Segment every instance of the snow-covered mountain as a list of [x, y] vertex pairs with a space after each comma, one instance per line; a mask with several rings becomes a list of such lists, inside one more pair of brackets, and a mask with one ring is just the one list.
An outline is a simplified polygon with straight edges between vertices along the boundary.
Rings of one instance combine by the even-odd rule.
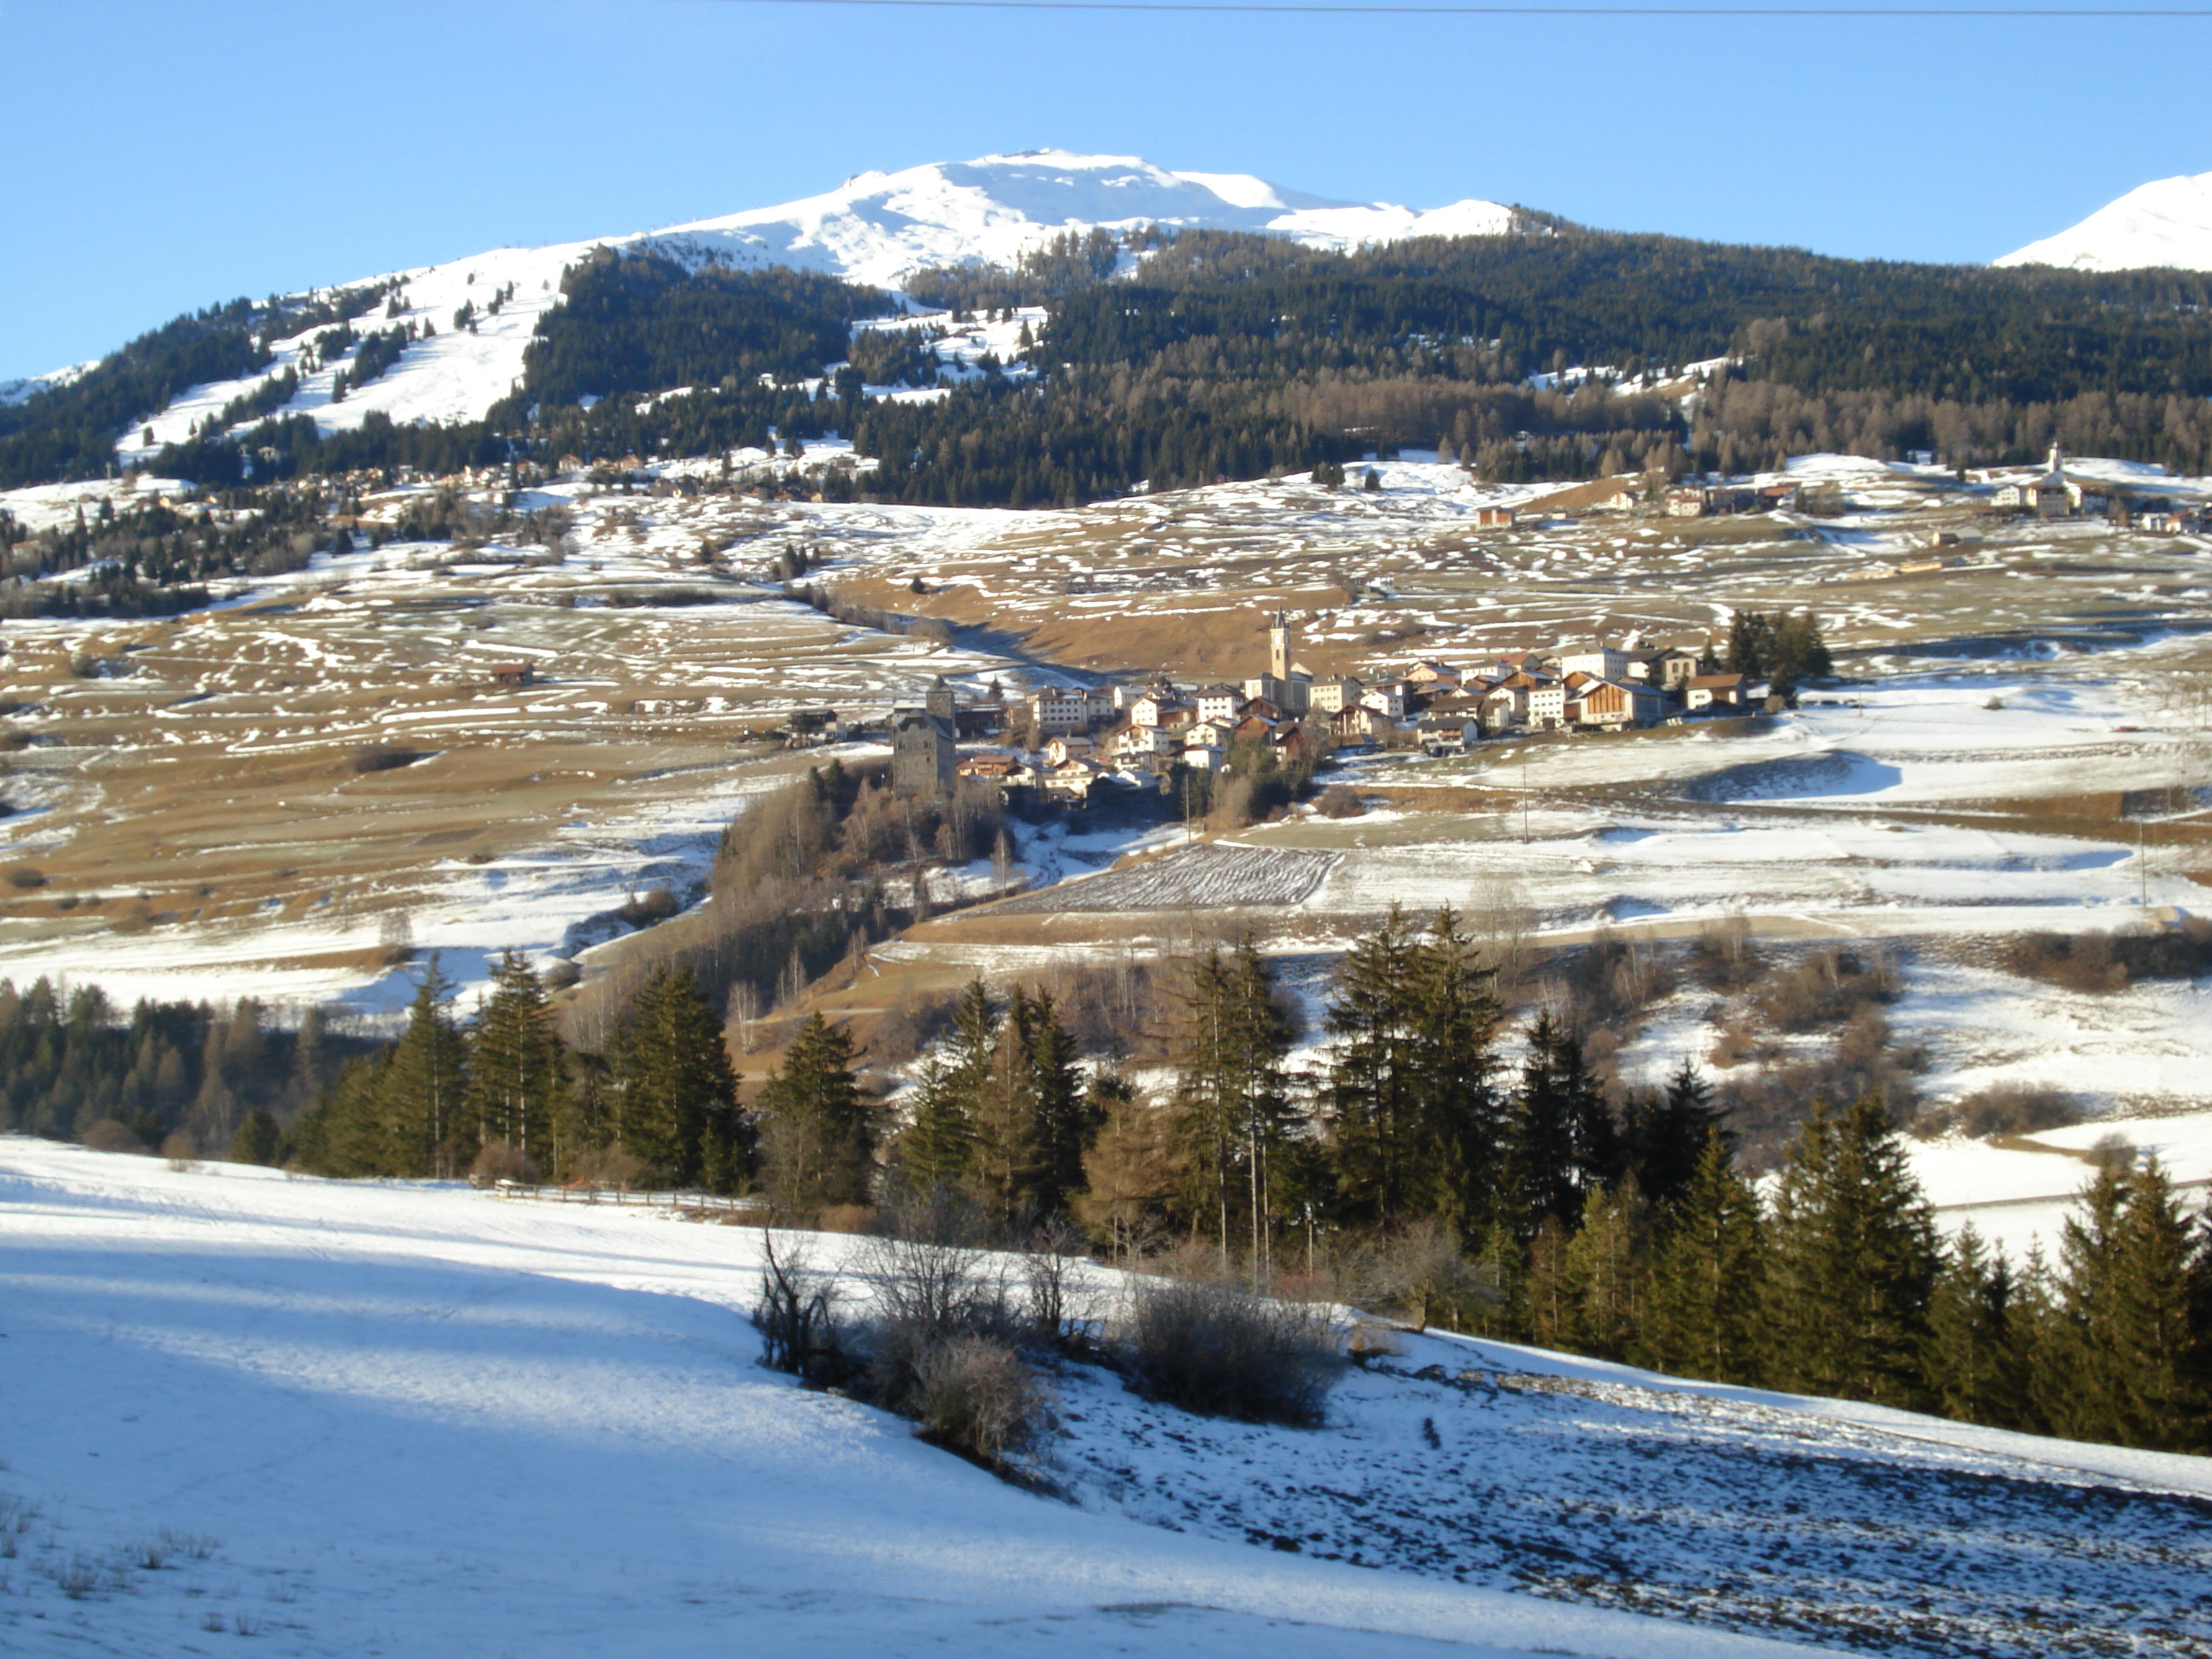
[[699, 222], [641, 238], [732, 262], [799, 265], [893, 289], [915, 268], [979, 261], [1009, 263], [1023, 251], [1065, 231], [1160, 225], [1276, 233], [1314, 246], [1335, 248], [1419, 235], [1498, 234], [1513, 229], [1516, 215], [1503, 204], [1470, 198], [1426, 213], [1390, 204], [1338, 202], [1286, 189], [1249, 175], [1168, 171], [1141, 159], [1044, 150], [857, 175], [833, 191], [798, 202]]
[[2157, 180], [2133, 190], [2060, 234], [2033, 243], [1992, 262], [1998, 266], [2045, 264], [2090, 271], [2109, 271], [2160, 266], [2212, 271], [2212, 173]]
[[[664, 228], [528, 249], [507, 248], [362, 282], [404, 282], [398, 317], [434, 323], [440, 333], [411, 346], [388, 373], [335, 404], [330, 395], [337, 362], [307, 373], [307, 332], [280, 347], [277, 361], [252, 378], [198, 387], [118, 438], [123, 459], [154, 445], [185, 439], [193, 425], [289, 367], [302, 376], [286, 412], [312, 414], [325, 433], [356, 428], [374, 411], [401, 422], [473, 419], [514, 387], [523, 373], [523, 353], [542, 313], [558, 302], [561, 271], [597, 246], [653, 250], [694, 266], [805, 268], [894, 289], [916, 269], [970, 263], [1005, 264], [1061, 233], [1152, 226], [1248, 231], [1281, 235], [1316, 247], [1340, 248], [1417, 236], [1506, 234], [1522, 220], [1513, 208], [1472, 198], [1425, 212], [1388, 204], [1345, 204], [1284, 188], [1250, 175], [1170, 172], [1140, 159], [1045, 150], [858, 175], [823, 196]], [[452, 315], [466, 301], [476, 313], [473, 332], [451, 328]], [[390, 327], [381, 304], [362, 313], [362, 330]], [[487, 314], [488, 298], [512, 287], [497, 314]]]

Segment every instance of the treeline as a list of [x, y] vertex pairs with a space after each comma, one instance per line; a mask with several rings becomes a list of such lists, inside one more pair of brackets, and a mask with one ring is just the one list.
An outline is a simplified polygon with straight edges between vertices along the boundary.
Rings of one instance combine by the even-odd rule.
[[2156, 1160], [2103, 1163], [2064, 1224], [2056, 1265], [2036, 1249], [2017, 1270], [1968, 1227], [1944, 1243], [1882, 1103], [1871, 1097], [1838, 1111], [1816, 1104], [1766, 1202], [1734, 1166], [1723, 1133], [1712, 1134], [1684, 1191], [1656, 1203], [1629, 1181], [1591, 1194], [1577, 1222], [1549, 1218], [1519, 1258], [1495, 1263], [1498, 1296], [1477, 1327], [1552, 1346], [1714, 1381], [1873, 1401], [2000, 1427], [2166, 1450], [2212, 1450], [2212, 1255], [2203, 1216], [2191, 1214]]
[[273, 491], [183, 507], [166, 499], [134, 503], [118, 514], [107, 498], [88, 517], [81, 506], [69, 521], [34, 532], [3, 537], [5, 574], [34, 579], [83, 571], [80, 581], [16, 589], [0, 602], [0, 612], [56, 616], [137, 616], [172, 614], [206, 602], [206, 582], [227, 576], [277, 574], [305, 568], [315, 550], [330, 544], [325, 515], [331, 507], [313, 489], [304, 492]]
[[308, 300], [270, 300], [258, 305], [243, 298], [183, 316], [139, 337], [65, 385], [50, 387], [14, 404], [0, 406], [0, 488], [105, 477], [115, 467], [115, 446], [136, 425], [162, 409], [191, 386], [243, 378], [270, 363], [275, 340], [367, 310], [385, 297], [391, 285], [374, 285]]
[[125, 1015], [95, 986], [80, 986], [64, 994], [43, 976], [24, 991], [0, 980], [0, 1130], [83, 1141], [112, 1151], [167, 1151], [185, 1157], [228, 1154], [246, 1161], [276, 1164], [287, 1155], [283, 1128], [317, 1100], [346, 1060], [372, 1046], [362, 1038], [329, 1030], [321, 1011], [310, 1008], [293, 1030], [273, 1026], [263, 1005], [245, 998], [225, 1008], [203, 1003], [139, 1001]]
[[526, 357], [526, 384], [532, 398], [550, 405], [702, 386], [732, 392], [764, 374], [784, 380], [823, 374], [824, 365], [845, 360], [853, 322], [887, 314], [891, 302], [878, 290], [811, 273], [781, 269], [734, 272], [711, 267], [694, 272], [657, 255], [599, 250], [562, 277], [565, 302], [544, 313]]
[[294, 1138], [300, 1166], [324, 1175], [584, 1180], [742, 1192], [754, 1174], [750, 1121], [738, 1112], [720, 1018], [705, 1004], [688, 971], [666, 969], [652, 975], [596, 1050], [569, 1049], [556, 1035], [545, 986], [519, 955], [507, 954], [474, 1016], [464, 1024], [451, 1006], [452, 987], [433, 960], [422, 974], [401, 1036], [349, 1064], [321, 1101], [301, 1119]]
[[948, 1187], [1015, 1229], [1062, 1206], [1122, 1255], [1194, 1235], [1266, 1284], [1322, 1276], [1346, 1299], [1385, 1299], [1417, 1319], [1709, 1379], [1869, 1401], [2006, 1426], [2184, 1451], [2212, 1447], [2212, 1244], [2155, 1164], [2100, 1167], [2052, 1265], [2035, 1255], [2017, 1273], [1967, 1231], [1942, 1245], [1885, 1104], [1873, 1096], [1803, 1118], [1766, 1201], [1736, 1161], [1707, 1084], [1686, 1064], [1665, 1086], [1607, 1097], [1571, 1026], [1540, 1012], [1512, 1076], [1497, 1058], [1502, 1023], [1488, 969], [1449, 910], [1419, 928], [1395, 913], [1343, 958], [1323, 1013], [1332, 1045], [1316, 1074], [1289, 1067], [1296, 1028], [1268, 963], [1249, 943], [1194, 958], [1168, 1022], [1174, 1089], [1164, 1103], [1142, 1100], [1107, 1059], [1078, 1067], [1052, 1000], [1018, 989], [1002, 1002], [971, 986], [898, 1122], [873, 1131], [848, 1086], [850, 1049], [818, 1024], [787, 1055], [777, 1085], [787, 1099], [848, 1102], [842, 1132], [811, 1131], [810, 1144], [838, 1144], [841, 1181], [813, 1195], [848, 1204], [890, 1193]]

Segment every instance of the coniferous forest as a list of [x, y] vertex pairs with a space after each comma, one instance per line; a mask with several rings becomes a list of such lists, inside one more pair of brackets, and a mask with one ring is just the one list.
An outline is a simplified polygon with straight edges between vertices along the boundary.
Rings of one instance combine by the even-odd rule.
[[[988, 361], [934, 401], [872, 400], [864, 386], [933, 386], [939, 369], [903, 326], [851, 335], [855, 322], [896, 317], [900, 304], [870, 289], [793, 271], [690, 270], [655, 254], [598, 252], [564, 277], [565, 302], [542, 318], [520, 389], [474, 422], [398, 426], [380, 415], [333, 435], [247, 398], [211, 427], [144, 455], [155, 472], [216, 484], [403, 465], [428, 471], [563, 457], [688, 456], [837, 433], [880, 464], [865, 480], [833, 476], [824, 488], [901, 501], [1026, 506], [1267, 474], [1409, 447], [1436, 447], [1492, 479], [1579, 478], [1624, 471], [1744, 471], [1815, 450], [1897, 459], [1923, 450], [1953, 465], [2034, 459], [2053, 439], [2076, 451], [2212, 471], [2212, 278], [2174, 270], [2109, 274], [1891, 264], [1550, 224], [1540, 234], [1414, 241], [1339, 254], [1232, 232], [1129, 233], [1118, 250], [1071, 236], [1008, 269], [917, 273], [910, 299], [966, 315], [1042, 304], [1050, 314], [1018, 374]], [[100, 474], [117, 436], [191, 383], [245, 375], [268, 360], [269, 342], [323, 317], [241, 301], [151, 332], [76, 380], [0, 410], [0, 484]], [[341, 328], [353, 385], [372, 380], [399, 348]], [[1643, 380], [1701, 365], [1694, 397]], [[367, 290], [320, 303], [337, 320], [380, 296]], [[1124, 251], [1144, 256], [1133, 275], [1110, 276]], [[1554, 377], [1570, 367], [1600, 371], [1573, 386]]]

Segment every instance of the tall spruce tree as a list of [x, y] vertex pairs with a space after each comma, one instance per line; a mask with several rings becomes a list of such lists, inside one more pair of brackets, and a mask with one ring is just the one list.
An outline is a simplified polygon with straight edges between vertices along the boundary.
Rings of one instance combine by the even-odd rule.
[[2098, 1170], [2062, 1229], [2060, 1277], [2038, 1396], [2055, 1430], [2067, 1436], [2150, 1449], [2194, 1452], [2212, 1444], [2212, 1353], [2202, 1321], [2208, 1266], [2199, 1226], [2185, 1214], [2167, 1175], [2154, 1158], [2130, 1171], [2111, 1160]]
[[1765, 1302], [1772, 1381], [1787, 1389], [1905, 1407], [1922, 1404], [1928, 1304], [1938, 1263], [1933, 1218], [1881, 1098], [1869, 1096], [1837, 1115], [1817, 1104], [1792, 1147], [1776, 1192]]
[[1929, 1306], [1926, 1370], [1931, 1405], [1941, 1414], [1955, 1419], [2009, 1428], [2025, 1427], [2023, 1410], [2029, 1358], [2013, 1324], [2013, 1278], [2002, 1252], [1990, 1252], [1970, 1223], [1945, 1247]]
[[1586, 1201], [1582, 1223], [1567, 1248], [1562, 1266], [1568, 1307], [1564, 1334], [1572, 1352], [1613, 1360], [1625, 1360], [1637, 1343], [1649, 1294], [1650, 1209], [1630, 1175], [1609, 1188], [1592, 1193]]
[[933, 1053], [922, 1060], [914, 1092], [911, 1114], [896, 1142], [892, 1162], [897, 1181], [915, 1192], [964, 1189], [973, 1179], [976, 1154], [976, 1131], [970, 1102], [962, 1097], [955, 1070]]
[[1255, 1273], [1261, 1271], [1269, 1252], [1273, 1166], [1291, 1120], [1283, 1065], [1292, 1033], [1279, 1006], [1272, 974], [1249, 934], [1232, 954], [1212, 948], [1190, 963], [1176, 1042], [1176, 1087], [1170, 1110], [1185, 1172], [1188, 1212], [1213, 1234], [1225, 1256], [1239, 1237], [1248, 1243]]
[[733, 1188], [750, 1176], [752, 1162], [751, 1132], [735, 1108], [735, 1084], [719, 1022], [706, 1005], [689, 968], [661, 969], [641, 989], [610, 1050], [611, 1087], [619, 1142], [658, 1178], [679, 1186], [706, 1179], [720, 1188]]
[[407, 1025], [378, 1079], [374, 1109], [376, 1123], [369, 1141], [380, 1144], [380, 1174], [452, 1177], [474, 1157], [473, 1135], [464, 1110], [465, 1047], [448, 1009], [453, 987], [434, 955], [425, 967], [410, 1005]]
[[830, 1206], [865, 1204], [870, 1196], [872, 1139], [868, 1112], [853, 1071], [854, 1051], [848, 1033], [816, 1012], [810, 1017], [770, 1076], [757, 1103], [762, 1166], [769, 1189], [780, 1207], [805, 1213]]
[[479, 1146], [503, 1143], [528, 1158], [550, 1164], [551, 1127], [559, 1108], [562, 1074], [561, 1045], [551, 1027], [550, 1009], [542, 984], [521, 952], [504, 951], [488, 995], [468, 1036], [466, 1117]]
[[1693, 1181], [1708, 1139], [1718, 1122], [1718, 1112], [1711, 1105], [1712, 1089], [1686, 1055], [1662, 1091], [1644, 1091], [1629, 1102], [1622, 1132], [1624, 1162], [1635, 1176], [1641, 1192], [1656, 1209], [1672, 1206]]
[[1388, 1228], [1410, 1218], [1416, 1209], [1415, 1188], [1421, 1174], [1417, 1133], [1418, 1043], [1407, 991], [1413, 979], [1418, 945], [1415, 931], [1400, 908], [1394, 905], [1381, 927], [1358, 940], [1340, 963], [1326, 1014], [1327, 1029], [1335, 1040], [1328, 1090], [1338, 1167], [1338, 1187], [1350, 1220]]
[[1494, 1081], [1493, 1043], [1499, 1018], [1494, 972], [1479, 960], [1474, 945], [1449, 906], [1438, 909], [1415, 949], [1407, 994], [1409, 1003], [1416, 1146], [1420, 1149], [1413, 1187], [1415, 1201], [1467, 1246], [1478, 1242], [1497, 1208], [1505, 1133], [1504, 1104]]
[[1571, 1029], [1545, 1009], [1530, 1032], [1530, 1049], [1514, 1105], [1512, 1167], [1519, 1187], [1513, 1201], [1524, 1237], [1531, 1237], [1547, 1215], [1571, 1227], [1577, 1222], [1589, 1194], [1602, 1188], [1620, 1173], [1619, 1140], [1606, 1103], [1585, 1063], [1580, 1042]]
[[1637, 1361], [1652, 1368], [1716, 1382], [1746, 1382], [1758, 1381], [1759, 1341], [1758, 1329], [1765, 1267], [1762, 1220], [1757, 1195], [1736, 1168], [1723, 1133], [1711, 1128], [1688, 1185], [1666, 1214], [1653, 1266], [1652, 1283], [1635, 1348]]

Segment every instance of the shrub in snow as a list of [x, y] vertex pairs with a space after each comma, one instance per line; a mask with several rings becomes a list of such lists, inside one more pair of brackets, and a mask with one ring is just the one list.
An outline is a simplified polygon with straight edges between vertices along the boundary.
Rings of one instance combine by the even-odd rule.
[[1152, 1280], [1133, 1288], [1117, 1332], [1140, 1394], [1203, 1414], [1304, 1427], [1319, 1423], [1327, 1397], [1345, 1367], [1333, 1322], [1324, 1308], [1259, 1297], [1230, 1285], [1187, 1279]]
[[541, 1179], [538, 1165], [528, 1154], [503, 1141], [493, 1141], [483, 1147], [470, 1167], [469, 1176], [473, 1185], [488, 1186], [502, 1180], [534, 1184]]
[[1050, 1427], [1048, 1398], [1032, 1370], [1010, 1341], [987, 1336], [957, 1336], [927, 1346], [916, 1358], [914, 1380], [914, 1413], [924, 1434], [937, 1443], [994, 1465], [1037, 1443]]
[[143, 1153], [147, 1149], [144, 1143], [136, 1132], [115, 1118], [106, 1117], [95, 1121], [84, 1130], [82, 1136], [82, 1144], [89, 1149], [109, 1152]]
[[938, 1347], [961, 1339], [984, 1338], [1010, 1346], [1018, 1335], [1019, 1322], [1011, 1305], [1002, 1262], [986, 1249], [988, 1230], [981, 1214], [970, 1202], [945, 1187], [896, 1199], [886, 1211], [887, 1234], [871, 1242], [862, 1256], [862, 1273], [874, 1285], [878, 1309], [866, 1340], [876, 1397], [888, 1408], [911, 1416], [919, 1413], [924, 1367]]
[[835, 1287], [810, 1272], [803, 1257], [778, 1256], [773, 1231], [764, 1234], [766, 1266], [751, 1321], [763, 1338], [763, 1363], [773, 1369], [793, 1374], [816, 1386], [830, 1386], [847, 1381], [855, 1373], [856, 1363], [848, 1355], [835, 1307]]
[[2021, 1082], [2002, 1082], [1972, 1093], [1936, 1115], [1938, 1129], [1954, 1129], [1966, 1135], [1980, 1139], [1994, 1135], [2028, 1133], [2080, 1122], [2083, 1115], [2076, 1101], [2064, 1091], [2045, 1085]]

